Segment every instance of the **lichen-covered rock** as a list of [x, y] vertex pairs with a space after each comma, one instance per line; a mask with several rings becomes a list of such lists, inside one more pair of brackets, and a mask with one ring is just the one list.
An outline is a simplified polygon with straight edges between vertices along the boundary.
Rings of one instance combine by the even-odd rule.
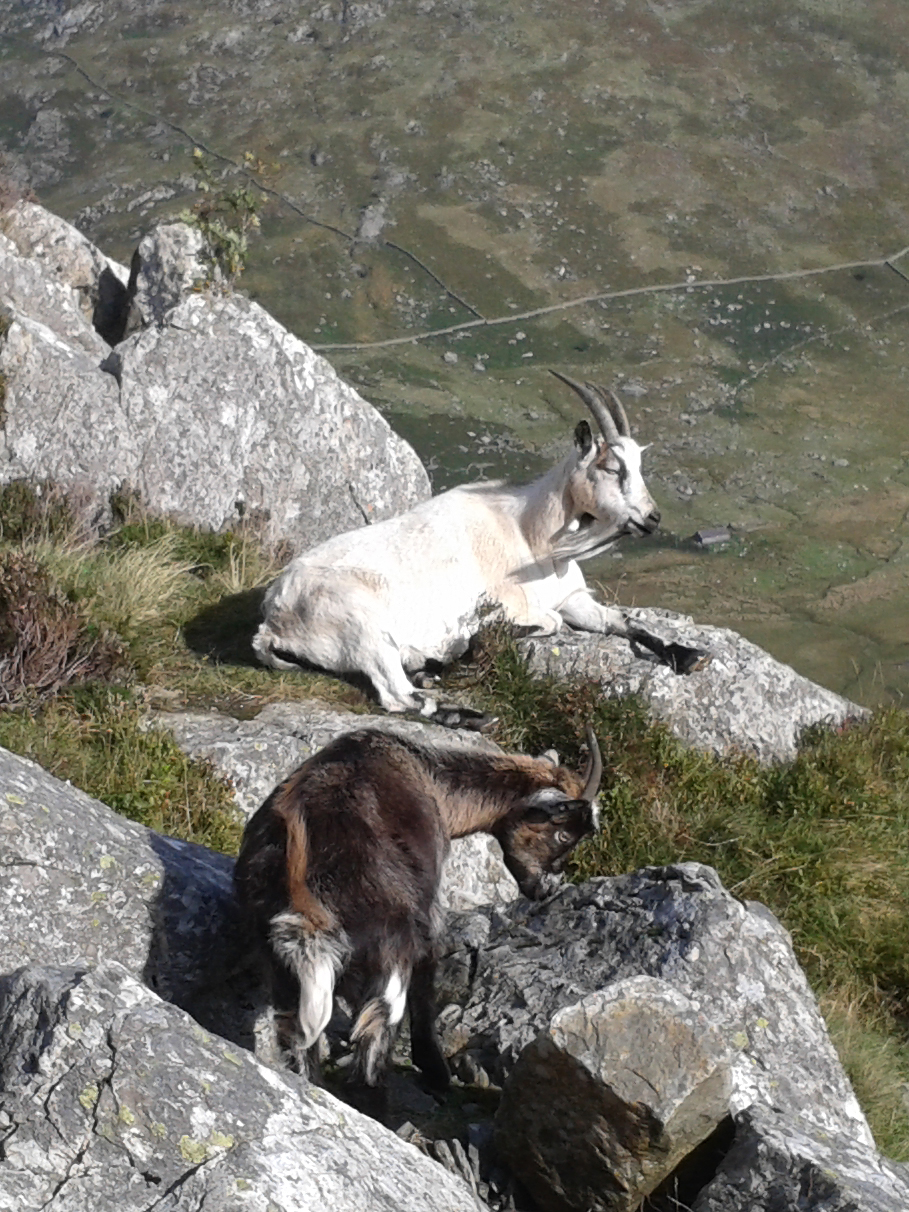
[[701, 1010], [663, 981], [641, 975], [621, 981], [557, 1012], [548, 1028], [524, 1049], [507, 1080], [497, 1115], [497, 1143], [503, 1156], [543, 1208], [558, 1212], [631, 1212], [727, 1117], [731, 1083], [727, 1043]]
[[746, 905], [727, 893], [712, 869], [693, 862], [568, 886], [547, 902], [535, 905], [522, 899], [510, 905], [454, 917], [450, 924], [451, 946], [444, 964], [440, 1004], [449, 1001], [439, 1020], [447, 1053], [462, 1053], [500, 1082], [504, 1081], [526, 1046], [551, 1029], [555, 1014], [629, 977], [644, 975], [664, 981], [689, 1001], [729, 1047], [732, 1084], [728, 1107], [732, 1114], [754, 1103], [772, 1106], [830, 1133], [845, 1133], [873, 1148], [871, 1133], [833, 1047], [808, 983], [794, 956], [788, 934], [766, 908], [752, 901]]
[[[0, 370], [7, 386], [0, 426], [0, 481], [56, 478], [63, 487], [91, 485], [101, 508], [115, 489], [138, 489], [146, 506], [190, 524], [218, 530], [252, 518], [267, 541], [286, 540], [300, 550], [337, 533], [395, 515], [430, 495], [428, 477], [414, 452], [329, 364], [254, 303], [234, 293], [181, 294], [197, 275], [198, 232], [165, 226], [141, 246], [133, 281], [138, 311], [145, 309], [148, 325], [117, 344], [126, 324], [126, 299], [115, 317], [102, 309], [105, 283], [125, 292], [117, 269], [75, 232], [69, 242], [58, 234], [69, 227], [30, 204], [19, 204], [14, 236], [0, 236], [0, 263], [10, 330], [0, 341]], [[51, 228], [61, 250], [59, 271], [43, 234]]]
[[233, 860], [199, 846], [166, 837], [115, 814], [105, 805], [43, 771], [37, 764], [0, 749], [0, 918], [0, 972], [38, 961], [55, 965], [116, 959], [163, 997], [187, 1009], [201, 1021], [247, 1045], [252, 1044], [256, 1004], [249, 991], [250, 974], [237, 973], [239, 931], [232, 891]]
[[326, 1212], [476, 1212], [476, 1199], [462, 1182], [372, 1120], [290, 1074], [279, 1074], [199, 1027], [187, 1014], [161, 1000], [114, 961], [94, 969], [31, 967], [0, 978], [0, 1142], [0, 1208], [4, 1212], [97, 1210], [190, 1212], [203, 1206], [228, 1212]]
[[128, 269], [106, 256], [72, 225], [37, 204], [22, 199], [0, 214], [0, 231], [13, 243], [20, 263], [15, 269], [7, 262], [3, 264], [0, 274], [4, 284], [4, 296], [38, 320], [43, 317], [33, 310], [41, 294], [41, 286], [34, 285], [27, 296], [10, 299], [11, 274], [22, 276], [29, 269], [41, 276], [46, 287], [62, 287], [75, 298], [83, 318], [90, 325], [74, 336], [77, 342], [90, 341], [96, 331], [108, 344], [121, 336], [126, 317]]
[[525, 641], [524, 648], [531, 671], [543, 675], [598, 682], [609, 697], [640, 694], [655, 718], [664, 722], [687, 745], [719, 754], [738, 749], [766, 763], [793, 758], [801, 732], [816, 724], [839, 725], [849, 718], [863, 718], [868, 711], [807, 679], [731, 630], [695, 624], [691, 618], [661, 610], [633, 609], [627, 615], [665, 641], [703, 649], [712, 657], [706, 668], [688, 675], [677, 674], [648, 651], [623, 638], [571, 632]]
[[142, 324], [162, 324], [169, 311], [180, 303], [185, 295], [212, 274], [211, 268], [206, 265], [202, 254], [205, 242], [201, 232], [185, 223], [172, 223], [158, 226], [142, 238], [134, 255], [131, 268], [130, 285], [131, 302]]
[[[208, 760], [222, 776], [232, 783], [238, 808], [248, 817], [257, 809], [274, 787], [309, 757], [338, 736], [360, 727], [378, 728], [427, 744], [470, 751], [499, 752], [498, 746], [476, 732], [448, 730], [430, 723], [384, 715], [366, 715], [333, 709], [311, 702], [269, 704], [252, 720], [238, 720], [215, 711], [200, 713], [157, 712], [150, 720], [157, 726], [166, 727], [189, 756]], [[505, 903], [519, 896], [517, 883], [504, 865], [500, 845], [487, 834], [454, 840], [439, 889], [442, 906], [463, 911], [481, 904]]]
[[[105, 495], [98, 493], [97, 484], [109, 482], [110, 450], [119, 449], [123, 458], [130, 450], [130, 425], [120, 408], [116, 381], [98, 371], [98, 359], [78, 344], [66, 342], [51, 326], [18, 312], [4, 335], [0, 337], [0, 373], [6, 385], [0, 428], [0, 483], [22, 478], [41, 482], [48, 479], [64, 485], [88, 523], [104, 523], [109, 512]], [[61, 444], [57, 431], [58, 418], [67, 418], [72, 446]], [[48, 383], [52, 383], [56, 410], [36, 406], [39, 400], [47, 402]]]
[[238, 295], [191, 295], [167, 313], [162, 322], [136, 333], [117, 346], [107, 364], [120, 385], [120, 402], [143, 445], [139, 460], [111, 470], [137, 488], [148, 507], [218, 531], [245, 516], [259, 517], [267, 540], [289, 539], [297, 549], [311, 546], [337, 533], [397, 514], [429, 495], [428, 478], [414, 452], [332, 367], [255, 303]]
[[887, 1160], [852, 1134], [828, 1134], [813, 1128], [807, 1123], [762, 1106], [754, 1106], [737, 1115], [735, 1139], [712, 1181], [703, 1188], [693, 1201], [692, 1212], [904, 1212], [909, 1206], [909, 1166]]

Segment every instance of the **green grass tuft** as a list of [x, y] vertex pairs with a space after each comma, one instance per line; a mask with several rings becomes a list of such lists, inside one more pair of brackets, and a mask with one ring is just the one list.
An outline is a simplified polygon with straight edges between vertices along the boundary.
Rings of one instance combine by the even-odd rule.
[[35, 716], [18, 713], [0, 713], [0, 745], [33, 760], [60, 779], [67, 779], [122, 815], [158, 831], [234, 855], [238, 851], [243, 819], [234, 805], [230, 786], [206, 763], [189, 760], [169, 734], [143, 725], [144, 710], [128, 691], [99, 684], [88, 684], [59, 697]]

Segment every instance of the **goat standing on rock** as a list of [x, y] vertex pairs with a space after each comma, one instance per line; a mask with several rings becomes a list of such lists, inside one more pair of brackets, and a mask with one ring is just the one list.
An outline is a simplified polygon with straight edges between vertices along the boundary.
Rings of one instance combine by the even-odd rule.
[[[492, 604], [508, 620], [539, 635], [553, 634], [566, 625], [582, 630], [624, 635], [653, 651], [680, 673], [700, 668], [707, 658], [701, 650], [666, 642], [629, 620], [621, 609], [596, 602], [576, 562], [603, 553], [624, 535], [653, 533], [661, 518], [641, 476], [641, 448], [631, 436], [626, 414], [615, 394], [555, 373], [581, 396], [598, 423], [603, 438], [594, 435], [587, 420], [577, 424], [572, 454], [542, 477], [525, 487], [493, 482], [456, 487], [394, 518], [334, 537], [295, 558], [270, 587], [264, 601], [264, 619], [252, 644], [262, 663], [284, 670], [310, 665], [338, 673], [362, 673], [372, 681], [382, 707], [391, 712], [414, 710], [428, 716], [440, 711], [435, 699], [418, 693], [407, 677], [434, 662], [447, 663], [462, 655], [479, 629], [485, 608]], [[466, 722], [450, 711], [442, 722]]]
[[409, 1006], [413, 1060], [433, 1089], [446, 1090], [450, 1075], [435, 1032], [433, 1000], [435, 945], [443, 915], [437, 898], [442, 868], [452, 838], [488, 831], [501, 843], [505, 862], [525, 896], [540, 900], [559, 884], [561, 867], [579, 841], [599, 826], [595, 802], [603, 766], [595, 736], [588, 725], [589, 764], [583, 777], [559, 765], [554, 753], [538, 758], [428, 748], [380, 730], [362, 730], [342, 735], [305, 763], [272, 793], [247, 824], [234, 875], [238, 898], [249, 917], [257, 948], [267, 963], [276, 1022], [283, 1024], [286, 1045], [301, 1067], [315, 1071], [316, 1046], [330, 1019], [336, 990], [351, 1008], [356, 1077], [366, 1088], [379, 1086], [405, 1006]]

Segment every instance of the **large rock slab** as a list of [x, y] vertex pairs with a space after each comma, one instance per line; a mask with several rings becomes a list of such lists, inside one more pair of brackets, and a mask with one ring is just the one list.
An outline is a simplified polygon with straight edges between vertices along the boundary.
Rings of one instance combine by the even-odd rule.
[[688, 999], [664, 982], [643, 975], [621, 981], [556, 1013], [550, 1026], [524, 1049], [509, 1077], [497, 1115], [499, 1150], [542, 1207], [553, 1212], [633, 1212], [727, 1116], [731, 1083], [725, 1038]]
[[150, 508], [217, 531], [246, 516], [259, 517], [266, 540], [288, 539], [300, 550], [338, 533], [397, 514], [429, 495], [428, 477], [414, 452], [327, 362], [290, 333], [257, 304], [236, 294], [193, 294], [166, 313], [162, 323], [143, 329], [118, 345], [105, 366], [119, 381], [121, 407], [127, 412], [143, 451], [140, 458], [112, 468], [112, 473], [135, 486]]
[[543, 905], [520, 900], [508, 906], [459, 916], [450, 925], [452, 944], [444, 964], [441, 994], [443, 1039], [449, 1056], [464, 1053], [503, 1083], [527, 1046], [552, 1029], [555, 1014], [620, 981], [642, 974], [665, 982], [683, 996], [728, 1045], [732, 1084], [727, 1109], [733, 1114], [754, 1103], [775, 1107], [826, 1132], [846, 1134], [872, 1148], [872, 1136], [828, 1035], [813, 994], [795, 958], [788, 934], [766, 907], [754, 902], [744, 904], [726, 892], [714, 870], [694, 862], [567, 886]]
[[[209, 761], [222, 776], [232, 784], [237, 805], [246, 817], [251, 816], [274, 788], [308, 758], [341, 734], [360, 728], [377, 728], [426, 744], [475, 752], [500, 752], [496, 744], [475, 732], [446, 729], [430, 723], [387, 715], [369, 715], [337, 710], [312, 702], [270, 704], [250, 720], [238, 720], [215, 711], [200, 713], [156, 712], [150, 722], [168, 729], [188, 756]], [[461, 911], [489, 903], [507, 903], [520, 895], [516, 882], [505, 866], [499, 844], [489, 835], [479, 834], [453, 841], [440, 886], [441, 906]]]
[[735, 1139], [713, 1179], [696, 1195], [691, 1212], [902, 1212], [909, 1207], [909, 1166], [883, 1158], [852, 1135], [823, 1133], [768, 1108], [756, 1105], [737, 1115]]
[[233, 860], [199, 846], [169, 838], [121, 817], [99, 801], [48, 774], [35, 763], [0, 749], [0, 918], [0, 971], [7, 972], [37, 960], [50, 965], [95, 964], [114, 958], [164, 998], [188, 1009], [198, 1020], [245, 1045], [252, 1046], [257, 1005], [248, 985], [249, 974], [237, 973], [241, 932], [232, 891]]
[[664, 640], [704, 649], [713, 658], [704, 670], [687, 675], [677, 674], [648, 651], [623, 638], [566, 631], [544, 639], [530, 639], [523, 645], [530, 669], [539, 675], [598, 682], [607, 696], [641, 695], [655, 718], [662, 721], [687, 745], [720, 754], [738, 749], [766, 763], [793, 758], [801, 734], [806, 728], [820, 724], [838, 726], [847, 720], [866, 717], [867, 710], [814, 683], [732, 630], [695, 624], [691, 617], [660, 610], [628, 609], [629, 617]]
[[191, 232], [181, 243], [169, 226], [142, 244], [131, 286], [148, 325], [110, 349], [124, 331], [129, 300], [119, 296], [119, 315], [104, 313], [105, 282], [123, 293], [122, 271], [66, 225], [31, 204], [19, 204], [0, 239], [0, 272], [4, 276], [7, 318], [14, 324], [0, 343], [0, 369], [7, 387], [0, 429], [0, 480], [56, 478], [65, 487], [91, 485], [100, 506], [121, 487], [138, 490], [146, 506], [190, 524], [219, 530], [252, 518], [266, 541], [285, 540], [299, 550], [337, 533], [393, 516], [429, 496], [429, 480], [415, 453], [330, 365], [253, 302], [222, 290], [184, 295], [194, 277], [198, 239]]
[[4, 1163], [0, 1168], [0, 1209], [12, 1212], [115, 1208], [124, 1212], [210, 1208], [262, 1212], [475, 1212], [477, 1201], [461, 1181], [376, 1123], [291, 1074], [279, 1074], [199, 1028], [188, 1015], [158, 998], [115, 962], [94, 969], [30, 967], [0, 979], [0, 1132]]

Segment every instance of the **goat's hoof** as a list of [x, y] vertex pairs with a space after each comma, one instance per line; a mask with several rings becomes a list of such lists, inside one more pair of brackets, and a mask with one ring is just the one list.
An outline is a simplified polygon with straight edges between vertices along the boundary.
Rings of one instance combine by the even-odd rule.
[[497, 722], [498, 718], [469, 708], [457, 707], [444, 707], [440, 706], [432, 717], [432, 721], [446, 727], [481, 732], [486, 732], [492, 729]]
[[666, 658], [673, 671], [679, 674], [691, 674], [705, 669], [712, 661], [711, 655], [703, 650], [674, 643], [666, 646]]

